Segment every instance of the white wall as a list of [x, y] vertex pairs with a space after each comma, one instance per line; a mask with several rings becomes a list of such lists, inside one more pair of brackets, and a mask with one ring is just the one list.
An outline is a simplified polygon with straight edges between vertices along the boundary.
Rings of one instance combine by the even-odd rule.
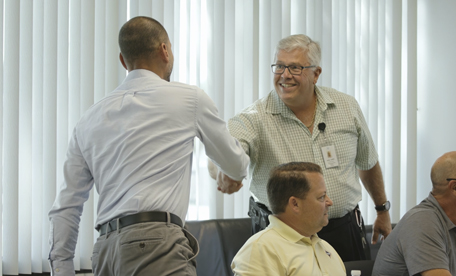
[[417, 142], [418, 149], [417, 162], [417, 198], [418, 202], [427, 196], [431, 188], [430, 177], [430, 169], [435, 160], [445, 152], [456, 150], [456, 30], [456, 19], [455, 15], [456, 9], [456, 0], [418, 0], [418, 31], [417, 35], [418, 43], [418, 81]]

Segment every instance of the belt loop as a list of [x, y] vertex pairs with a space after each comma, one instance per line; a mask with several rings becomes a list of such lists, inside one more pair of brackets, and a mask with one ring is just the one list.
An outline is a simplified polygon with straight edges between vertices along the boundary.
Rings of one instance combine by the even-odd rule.
[[105, 235], [105, 241], [107, 239], [108, 235], [108, 233], [111, 227], [110, 224], [111, 221], [108, 221], [107, 224]]
[[168, 212], [166, 212], [167, 218], [167, 222], [166, 220], [167, 225], [168, 227], [171, 222], [170, 213]]
[[121, 233], [120, 232], [120, 218], [117, 218], [117, 234]]

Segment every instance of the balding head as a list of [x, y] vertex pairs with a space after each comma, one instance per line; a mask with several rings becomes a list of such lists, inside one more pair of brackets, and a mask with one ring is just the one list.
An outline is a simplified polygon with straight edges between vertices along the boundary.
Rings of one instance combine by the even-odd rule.
[[169, 43], [169, 38], [167, 33], [163, 26], [155, 19], [148, 17], [139, 16], [131, 19], [123, 25], [119, 33], [119, 44], [120, 50], [126, 62], [133, 62], [140, 59], [148, 59], [159, 51], [161, 43]]
[[433, 194], [443, 194], [448, 183], [447, 179], [450, 178], [456, 179], [456, 151], [445, 153], [445, 154], [438, 158], [434, 164], [431, 170], [431, 180], [433, 184]]

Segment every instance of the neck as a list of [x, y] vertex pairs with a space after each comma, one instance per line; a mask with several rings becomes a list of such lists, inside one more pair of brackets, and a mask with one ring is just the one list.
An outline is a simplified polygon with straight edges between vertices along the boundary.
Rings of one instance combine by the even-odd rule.
[[299, 219], [295, 217], [289, 217], [291, 216], [285, 213], [281, 213], [283, 214], [279, 214], [273, 215], [293, 229], [301, 235], [309, 238], [314, 234], [317, 232], [311, 233], [314, 231], [310, 231], [306, 229], [299, 223]]
[[296, 114], [298, 114], [306, 112], [313, 111], [315, 101], [317, 97], [315, 92], [312, 93], [304, 96], [298, 101], [294, 102], [290, 104], [284, 103]]
[[313, 93], [304, 103], [298, 106], [293, 107], [289, 107], [298, 119], [312, 132], [312, 128], [314, 124], [317, 108], [317, 99], [318, 99], [315, 93]]
[[165, 77], [165, 69], [164, 71], [165, 66], [160, 64], [156, 61], [146, 61], [138, 60], [138, 61], [127, 64], [127, 68], [128, 72], [130, 72], [134, 70], [142, 69], [151, 71], [158, 75], [160, 78], [164, 79]]
[[444, 195], [433, 195], [450, 220], [455, 224], [456, 224], [456, 200], [452, 195], [448, 196]]

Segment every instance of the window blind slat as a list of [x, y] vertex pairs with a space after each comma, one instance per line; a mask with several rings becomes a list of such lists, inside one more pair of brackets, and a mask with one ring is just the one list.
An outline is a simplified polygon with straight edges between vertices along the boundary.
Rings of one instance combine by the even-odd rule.
[[18, 233], [19, 241], [18, 246], [19, 252], [19, 273], [24, 274], [31, 274], [31, 265], [32, 225], [32, 209], [31, 205], [32, 199], [32, 160], [31, 156], [32, 146], [32, 68], [29, 64], [33, 64], [33, 60], [32, 56], [33, 50], [33, 41], [32, 37], [33, 31], [33, 7], [26, 2], [20, 2], [20, 30], [19, 34], [20, 40], [19, 49], [20, 53], [19, 70], [19, 77], [20, 81], [19, 90], [19, 146], [19, 163], [18, 180], [21, 202], [18, 206], [19, 212], [19, 229]]
[[3, 58], [4, 66], [8, 70], [4, 70], [3, 87], [3, 132], [5, 135], [3, 141], [3, 158], [7, 161], [3, 163], [3, 204], [3, 234], [2, 238], [3, 242], [3, 274], [18, 274], [18, 200], [19, 196], [18, 183], [18, 165], [19, 131], [18, 127], [19, 121], [19, 74], [19, 52], [20, 16], [19, 1], [7, 0], [4, 5], [6, 11], [4, 19], [5, 28], [4, 33], [4, 48], [5, 54]]

